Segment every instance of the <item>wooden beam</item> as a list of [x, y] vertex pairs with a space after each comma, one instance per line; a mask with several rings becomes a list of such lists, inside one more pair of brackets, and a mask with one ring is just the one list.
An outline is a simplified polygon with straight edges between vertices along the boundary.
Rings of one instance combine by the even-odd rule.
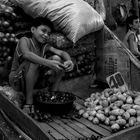
[[11, 121], [7, 115], [5, 114], [3, 110], [0, 110], [1, 115], [2, 115], [8, 124], [15, 130], [20, 134], [18, 135], [20, 135], [24, 138], [26, 139], [24, 140], [32, 140], [29, 136], [28, 138], [28, 134], [27, 136], [21, 129], [19, 129], [17, 125]]
[[55, 140], [47, 133], [45, 133], [43, 129], [41, 129], [39, 125], [29, 116], [23, 112], [22, 111], [22, 110], [15, 106], [14, 103], [13, 103], [5, 96], [4, 95], [3, 91], [0, 91], [0, 108], [2, 108], [2, 109], [15, 124], [17, 124], [17, 126], [21, 129], [30, 137], [34, 140]]
[[101, 139], [102, 140], [139, 140], [140, 136], [140, 125], [136, 125], [138, 126], [131, 127], [127, 129], [125, 129], [117, 133], [115, 133], [111, 135], [108, 137]]

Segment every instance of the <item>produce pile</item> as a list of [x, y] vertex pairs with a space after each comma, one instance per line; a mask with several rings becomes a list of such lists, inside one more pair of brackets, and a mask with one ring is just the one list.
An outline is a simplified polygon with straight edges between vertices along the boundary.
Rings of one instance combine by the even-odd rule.
[[73, 102], [74, 102], [76, 98], [75, 97], [72, 93], [62, 91], [58, 91], [52, 92], [45, 90], [46, 91], [42, 90], [40, 90], [36, 92], [34, 98], [34, 103], [36, 112], [38, 112], [38, 113], [43, 115], [44, 113], [44, 116], [47, 112], [48, 113], [52, 115], [57, 115], [61, 116], [61, 115], [65, 114], [65, 115], [69, 113], [73, 110]]
[[[93, 70], [93, 68], [95, 61], [96, 57], [95, 56], [95, 50], [93, 40], [92, 42], [90, 41], [94, 39], [93, 38], [92, 36], [88, 37], [84, 39], [82, 37], [82, 40], [87, 40], [83, 43], [84, 42], [80, 41], [74, 46], [72, 42], [69, 40], [61, 33], [55, 32], [57, 33], [52, 33], [50, 36], [50, 41], [49, 43], [55, 47], [59, 49], [61, 49], [69, 53], [72, 58], [73, 62], [74, 62], [75, 66], [73, 70], [73, 71], [66, 73], [64, 77], [62, 78], [65, 80], [78, 77], [81, 76], [91, 74]], [[86, 39], [89, 38], [89, 40]]]
[[115, 89], [106, 89], [100, 93], [99, 92], [93, 93], [91, 94], [89, 98], [85, 99], [85, 100], [84, 104], [85, 108], [77, 107], [77, 108], [79, 111], [79, 115], [81, 115], [85, 118], [91, 121], [92, 123], [97, 124], [104, 124], [110, 126], [112, 130], [112, 132], [114, 132], [130, 127], [140, 124], [140, 92], [132, 91], [128, 90], [124, 87], [120, 89], [113, 88]]
[[71, 58], [75, 58], [72, 60], [74, 60], [75, 66], [73, 70], [73, 71], [66, 73], [64, 79], [69, 79], [85, 75], [91, 74], [93, 70], [95, 61], [95, 55], [94, 48], [92, 47], [87, 47], [89, 46], [83, 47], [85, 46], [81, 46], [79, 47], [70, 49], [69, 51], [68, 49], [69, 54], [73, 57]]
[[28, 30], [29, 25], [28, 18], [24, 15], [25, 18], [23, 23], [22, 12], [19, 12], [19, 9], [14, 7], [15, 6], [9, 6], [11, 5], [4, 4], [0, 2], [0, 64], [2, 64], [6, 61], [9, 56], [12, 57], [13, 55], [14, 50], [16, 45], [18, 41], [18, 34], [20, 34], [20, 32], [24, 31], [24, 32]]
[[0, 4], [0, 64], [1, 64], [7, 59], [10, 54], [12, 47], [16, 44], [18, 40], [16, 39], [14, 31], [14, 27], [13, 25], [15, 21], [16, 17], [16, 14], [14, 12], [12, 7], [4, 5], [5, 4]]
[[52, 92], [54, 91], [50, 92], [42, 91], [38, 91], [36, 97], [35, 95], [35, 100], [37, 100], [39, 102], [44, 103], [57, 104], [61, 104], [70, 102], [74, 100], [75, 100], [74, 96], [71, 94], [67, 92], [58, 91], [54, 92], [56, 91]]

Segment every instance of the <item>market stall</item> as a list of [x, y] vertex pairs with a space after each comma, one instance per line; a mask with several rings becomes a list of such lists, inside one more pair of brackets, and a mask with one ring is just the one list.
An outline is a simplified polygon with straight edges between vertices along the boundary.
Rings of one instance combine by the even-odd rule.
[[[8, 96], [5, 96], [5, 93], [1, 91], [0, 97], [0, 105], [4, 116], [8, 117], [12, 122], [16, 124], [28, 137], [25, 138], [30, 138], [36, 140], [40, 140], [38, 139], [44, 140], [49, 139], [55, 140], [66, 139], [64, 140], [70, 139], [75, 140], [79, 139], [83, 140], [87, 139], [92, 140], [99, 140], [97, 139], [106, 140], [112, 140], [117, 139], [115, 140], [126, 139], [130, 140], [132, 139], [136, 140], [139, 139], [139, 132], [140, 128], [139, 123], [139, 93], [134, 93], [128, 90], [129, 95], [123, 91], [107, 89], [102, 92], [97, 92], [92, 94], [91, 97], [84, 100], [76, 96], [76, 100], [75, 100], [74, 104], [79, 111], [79, 115], [77, 117], [77, 112], [73, 112], [70, 116], [58, 116], [60, 115], [51, 116], [51, 120], [43, 120], [41, 121], [33, 119], [26, 114], [21, 111], [15, 104], [8, 99]], [[116, 96], [116, 91], [119, 96]], [[108, 108], [112, 109], [109, 112]], [[122, 108], [120, 105], [123, 103]], [[129, 107], [128, 111], [125, 110]], [[95, 102], [96, 99], [96, 104]]]
[[[11, 3], [6, 5], [2, 4], [1, 5], [1, 21], [0, 25], [1, 29], [1, 48], [0, 46], [1, 52], [1, 66], [5, 66], [5, 64], [8, 60], [12, 58], [13, 56], [14, 51], [19, 38], [23, 36], [30, 36], [30, 30], [29, 28], [31, 24], [32, 18], [32, 17], [25, 13], [23, 9], [14, 5], [14, 7]], [[56, 31], [58, 32], [52, 34], [50, 38], [50, 43], [56, 47], [57, 48], [62, 49], [66, 51], [72, 56], [73, 60], [75, 63], [75, 67], [73, 71], [69, 73], [66, 74], [63, 79], [69, 79], [85, 75], [87, 75], [91, 74], [92, 68], [91, 70], [92, 66], [91, 64], [95, 62], [95, 55], [94, 34], [92, 33], [84, 37], [74, 45], [71, 36], [69, 40], [67, 37], [69, 37], [59, 31]], [[86, 32], [82, 34], [87, 34], [87, 32]], [[75, 35], [75, 39], [79, 39], [76, 37]], [[77, 33], [77, 35], [79, 34], [81, 33]]]
[[[81, 36], [75, 33], [75, 37], [71, 36], [71, 32], [67, 33], [64, 29], [63, 32], [58, 32], [51, 35], [50, 43], [56, 47], [66, 50], [72, 57], [75, 64], [75, 67], [73, 71], [68, 73], [63, 77], [63, 81], [60, 85], [61, 92], [54, 94], [49, 93], [44, 89], [37, 91], [36, 112], [37, 116], [30, 116], [26, 114], [19, 108], [24, 100], [23, 94], [16, 92], [8, 86], [0, 86], [0, 108], [5, 116], [6, 116], [29, 136], [32, 140], [43, 140], [50, 139], [55, 140], [66, 139], [74, 140], [81, 139], [98, 140], [96, 139], [107, 140], [120, 140], [126, 139], [130, 140], [132, 139], [136, 140], [139, 138], [140, 122], [140, 93], [126, 88], [113, 88], [101, 89], [97, 92], [89, 88], [93, 77], [95, 61], [98, 57], [95, 53], [95, 36], [94, 32], [96, 32], [95, 27], [93, 32], [87, 32]], [[21, 4], [29, 4], [35, 1], [23, 1], [18, 4], [22, 7], [13, 6], [10, 2], [7, 6], [1, 3], [1, 21], [0, 25], [1, 33], [1, 50], [3, 51], [1, 54], [1, 62], [2, 64], [7, 60], [9, 56], [12, 58], [13, 52], [20, 37], [25, 36], [30, 36], [29, 27], [32, 19], [31, 15], [36, 17], [36, 14], [32, 13], [40, 1], [36, 1], [33, 10], [30, 4], [26, 8]], [[121, 51], [117, 50], [117, 45], [114, 40], [107, 40], [105, 48], [99, 48], [98, 55], [103, 58], [99, 60], [98, 66], [103, 68], [98, 72], [97, 78], [105, 81], [105, 78], [118, 70], [121, 70], [126, 82], [130, 81], [126, 71], [129, 72], [129, 65], [123, 65], [126, 63], [121, 60], [129, 61], [128, 57], [124, 55]], [[99, 20], [100, 26], [102, 26], [103, 22]], [[39, 8], [34, 12], [40, 12]], [[53, 19], [56, 25], [60, 25]], [[47, 105], [49, 105], [50, 110], [47, 109]], [[41, 14], [44, 16], [44, 10]], [[111, 48], [114, 44], [115, 48]], [[111, 50], [111, 54], [107, 53]], [[119, 64], [117, 66], [116, 59]], [[102, 66], [106, 63], [106, 67]], [[9, 21], [6, 20], [8, 16]], [[113, 69], [106, 69], [110, 67]], [[109, 62], [105, 60], [109, 60]]]

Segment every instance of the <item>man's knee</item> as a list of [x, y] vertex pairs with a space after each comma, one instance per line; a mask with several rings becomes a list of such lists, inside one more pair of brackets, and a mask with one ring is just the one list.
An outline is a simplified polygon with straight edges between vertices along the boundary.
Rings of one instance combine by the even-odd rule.
[[39, 66], [39, 64], [35, 64], [31, 63], [29, 69], [33, 71], [38, 70]]
[[54, 60], [61, 62], [62, 62], [62, 61], [61, 57], [57, 55], [53, 55], [51, 59]]
[[25, 74], [27, 79], [27, 76], [29, 80], [31, 77], [31, 81], [33, 78], [34, 80], [38, 78], [39, 74], [39, 65], [33, 64], [31, 63], [27, 72], [26, 74]]

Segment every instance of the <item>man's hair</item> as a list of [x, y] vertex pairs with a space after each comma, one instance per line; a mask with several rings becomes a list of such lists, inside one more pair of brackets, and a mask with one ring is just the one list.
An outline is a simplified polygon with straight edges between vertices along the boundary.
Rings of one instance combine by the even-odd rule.
[[136, 9], [133, 8], [129, 10], [129, 14], [134, 15], [136, 15]]
[[36, 17], [38, 18], [33, 19], [31, 27], [32, 26], [37, 27], [41, 25], [46, 25], [51, 28], [51, 32], [52, 30], [53, 32], [54, 28], [53, 24], [49, 19], [41, 17]]
[[140, 18], [136, 15], [133, 15], [129, 16], [126, 20], [127, 29], [130, 29], [130, 24], [133, 24], [133, 21], [137, 19], [138, 19]]

